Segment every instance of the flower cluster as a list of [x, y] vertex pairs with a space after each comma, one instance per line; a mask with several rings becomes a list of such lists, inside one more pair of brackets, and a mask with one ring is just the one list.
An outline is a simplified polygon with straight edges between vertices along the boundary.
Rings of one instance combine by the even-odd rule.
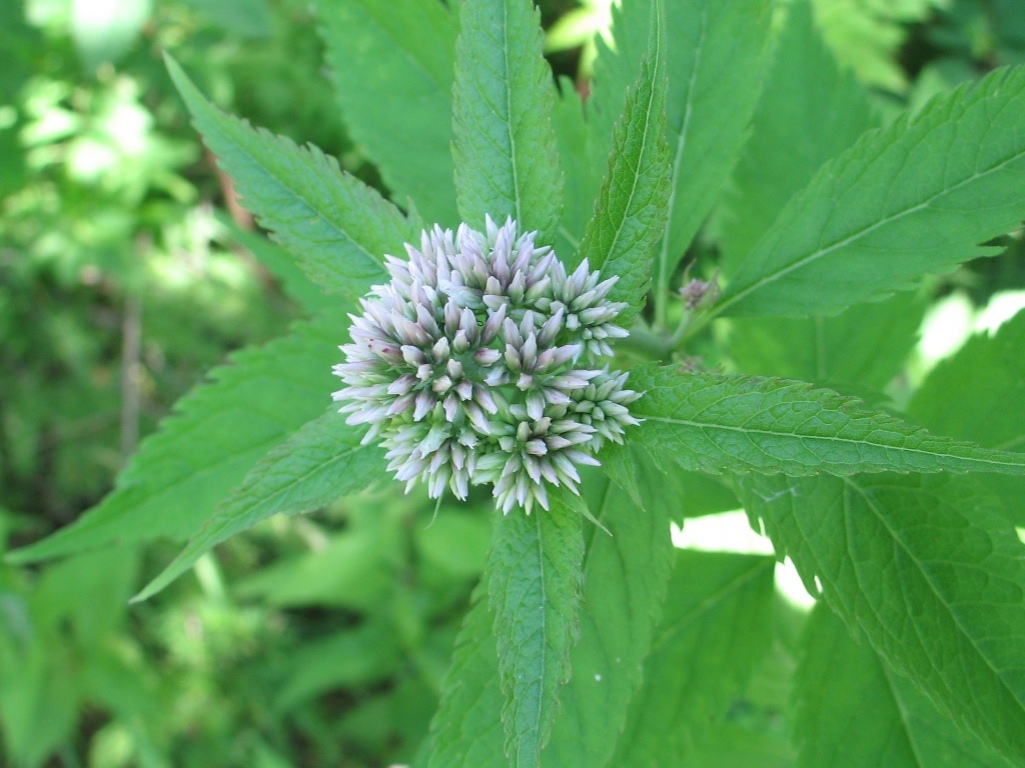
[[420, 479], [435, 499], [448, 487], [460, 499], [466, 498], [470, 484], [493, 483], [496, 503], [505, 514], [518, 504], [529, 514], [535, 502], [548, 509], [546, 484], [565, 485], [577, 493], [578, 465], [598, 463], [593, 456], [607, 439], [621, 443], [624, 426], [638, 423], [626, 408], [640, 394], [624, 388], [628, 374], [597, 366], [597, 359], [612, 353], [608, 341], [628, 335], [612, 322], [625, 305], [606, 298], [618, 277], [605, 280], [584, 261], [571, 273], [548, 247], [536, 247], [533, 232], [520, 234], [512, 219], [499, 228], [488, 217], [485, 234], [461, 224], [456, 234], [438, 227], [422, 234], [419, 250], [407, 244], [408, 261], [386, 256], [391, 282], [373, 288], [362, 302], [363, 316], [350, 316], [352, 342], [341, 347], [346, 359], [333, 370], [347, 386], [334, 394], [351, 425], [369, 424], [364, 443], [381, 438], [391, 471], [410, 488]]

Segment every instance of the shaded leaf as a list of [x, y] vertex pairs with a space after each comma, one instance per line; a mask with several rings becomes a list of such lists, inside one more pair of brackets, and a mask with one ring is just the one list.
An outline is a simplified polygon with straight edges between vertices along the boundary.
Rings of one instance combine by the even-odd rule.
[[401, 525], [394, 515], [375, 514], [350, 520], [350, 527], [329, 539], [322, 548], [273, 563], [238, 582], [233, 591], [241, 598], [256, 598], [268, 605], [285, 608], [308, 607], [328, 607], [371, 613], [394, 598], [403, 550]]
[[747, 255], [771, 225], [790, 198], [808, 184], [822, 165], [852, 145], [862, 133], [880, 124], [873, 113], [865, 90], [850, 73], [842, 71], [822, 40], [814, 22], [811, 4], [808, 0], [800, 0], [790, 5], [784, 30], [777, 41], [765, 85], [752, 120], [751, 135], [745, 145], [724, 203], [726, 210], [720, 243], [723, 250], [722, 267], [727, 274]]
[[1025, 449], [1025, 409], [1007, 406], [1025, 403], [1025, 312], [1021, 312], [991, 336], [984, 334], [973, 336], [955, 356], [939, 363], [916, 393], [908, 410], [924, 423], [957, 437], [973, 440], [985, 445], [1008, 450]]
[[275, 698], [275, 706], [280, 711], [285, 711], [306, 700], [337, 687], [366, 685], [385, 680], [401, 665], [402, 657], [395, 635], [391, 627], [382, 622], [369, 622], [305, 643], [302, 647], [302, 653], [290, 661], [287, 676]]
[[771, 645], [772, 591], [774, 562], [772, 557], [683, 551], [678, 551], [661, 624], [648, 659], [644, 662], [644, 683], [631, 703], [628, 724], [611, 765], [635, 768], [659, 768], [679, 764], [694, 751], [706, 723], [725, 713], [733, 697], [742, 691], [753, 669]]
[[[833, 317], [793, 318], [735, 318], [731, 320], [727, 349], [732, 360], [746, 373], [810, 381], [820, 386], [831, 386], [851, 394], [882, 390], [901, 370], [915, 344], [927, 304], [920, 296], [903, 292], [881, 303], [854, 306]], [[952, 434], [942, 429], [936, 429], [939, 434]]]
[[801, 664], [796, 677], [797, 716], [795, 724], [800, 751], [798, 768], [832, 768], [838, 765], [852, 768], [1011, 768], [1009, 764], [974, 738], [963, 733], [906, 679], [897, 675], [884, 664], [869, 646], [856, 644], [841, 621], [821, 602], [813, 611], [802, 640]]
[[443, 681], [440, 706], [432, 722], [426, 762], [427, 768], [508, 768], [509, 762], [504, 753], [505, 734], [500, 716], [505, 700], [499, 683], [498, 654], [494, 632], [494, 617], [488, 607], [486, 576], [475, 590], [471, 607], [458, 637], [452, 663]]
[[987, 744], [1019, 760], [1025, 757], [1025, 559], [1016, 531], [998, 516], [990, 498], [978, 494], [969, 481], [940, 475], [787, 478], [750, 475], [739, 482], [740, 495], [750, 515], [760, 517], [780, 556], [790, 555], [809, 590], [820, 591], [827, 602], [851, 628], [860, 628], [874, 648], [898, 673], [909, 675], [943, 713], [979, 735]]
[[[954, 357], [940, 363], [916, 393], [909, 407], [909, 412], [928, 428], [963, 439], [968, 439], [990, 447], [1019, 452], [1025, 451], [1025, 409], [1011, 405], [1025, 402], [1025, 313], [1020, 313], [999, 329], [994, 336], [978, 335], [969, 340]], [[983, 482], [1003, 499], [1006, 511], [1018, 526], [1025, 527], [1025, 480], [1008, 477], [986, 477]]]

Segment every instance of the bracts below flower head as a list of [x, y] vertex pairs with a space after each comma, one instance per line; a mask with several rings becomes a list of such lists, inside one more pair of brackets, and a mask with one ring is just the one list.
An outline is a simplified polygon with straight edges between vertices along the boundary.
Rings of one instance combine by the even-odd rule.
[[462, 224], [455, 235], [438, 227], [422, 233], [419, 249], [407, 244], [408, 261], [386, 256], [386, 266], [392, 279], [361, 300], [362, 316], [350, 315], [352, 342], [341, 347], [346, 361], [333, 367], [346, 386], [334, 394], [351, 425], [370, 425], [363, 442], [381, 439], [391, 471], [410, 488], [420, 480], [435, 499], [448, 487], [459, 499], [466, 499], [470, 485], [492, 483], [497, 506], [506, 514], [518, 504], [529, 514], [535, 502], [548, 509], [547, 485], [566, 486], [577, 493], [578, 466], [598, 463], [594, 456], [606, 439], [621, 443], [624, 426], [638, 423], [626, 407], [640, 395], [625, 388], [627, 373], [596, 367], [597, 358], [611, 353], [609, 342], [628, 334], [612, 322], [626, 305], [607, 298], [618, 277], [604, 279], [584, 261], [570, 273], [549, 248], [535, 246], [535, 232], [521, 233], [511, 218], [500, 228], [488, 217], [484, 234]]

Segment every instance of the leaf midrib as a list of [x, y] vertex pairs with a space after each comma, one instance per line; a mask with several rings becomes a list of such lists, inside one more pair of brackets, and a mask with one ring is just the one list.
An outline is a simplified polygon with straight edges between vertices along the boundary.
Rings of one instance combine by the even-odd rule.
[[[170, 581], [169, 576], [176, 576], [184, 570], [183, 563], [187, 563], [199, 554], [222, 542], [225, 538], [217, 538], [236, 519], [244, 515], [231, 513], [233, 506], [226, 504], [219, 505], [214, 517], [195, 534], [185, 547], [132, 601], [138, 601], [150, 596], [166, 586]], [[277, 497], [304, 481], [314, 473], [332, 465], [341, 459], [350, 455], [365, 446], [357, 445], [345, 452], [336, 456], [332, 460], [294, 478], [293, 482], [273, 495]], [[248, 511], [259, 508], [260, 502], [248, 508]]]
[[[542, 713], [546, 687], [547, 651], [548, 640], [547, 631], [547, 600], [542, 606], [540, 625], [542, 641], [540, 653], [541, 671], [539, 682], [539, 690], [538, 705], [536, 709], [533, 733], [537, 739], [538, 753], [540, 749], [540, 736], [543, 718]], [[544, 545], [541, 522], [541, 514], [539, 511], [535, 516], [537, 531], [539, 566], [539, 577], [542, 595], [547, 595], [545, 566]], [[531, 764], [536, 765], [538, 761], [538, 754], [532, 755]], [[514, 510], [514, 514], [519, 512]]]
[[[310, 477], [331, 467], [355, 453], [368, 448], [364, 444], [357, 443], [341, 453], [333, 455], [328, 461], [318, 464], [302, 474], [294, 476], [293, 480], [270, 495], [258, 500], [253, 504], [245, 503], [248, 497], [240, 496], [236, 502], [225, 502], [221, 509], [221, 514], [226, 515], [233, 512], [240, 504], [243, 510], [258, 509], [267, 503], [271, 503], [293, 489], [294, 487], [303, 483]], [[259, 485], [255, 483], [247, 489], [244, 483], [239, 493], [245, 492], [251, 496], [254, 489], [259, 491]], [[242, 515], [236, 513], [231, 517], [215, 517], [214, 520], [220, 519], [229, 521]], [[254, 466], [254, 470], [260, 468]]]
[[[806, 435], [794, 432], [781, 432], [743, 427], [649, 415], [644, 415], [644, 420], [693, 427], [701, 429], [716, 429], [748, 434], [778, 437], [788, 437], [800, 440], [821, 441], [855, 445], [866, 445], [908, 454], [936, 457], [947, 457], [961, 461], [996, 467], [1025, 467], [1025, 454], [1020, 462], [1000, 461], [975, 457], [963, 457], [955, 454], [930, 451], [918, 448], [900, 447], [836, 436]], [[807, 465], [811, 468], [815, 465]]]
[[499, 4], [502, 10], [502, 45], [501, 49], [503, 72], [503, 85], [505, 93], [506, 105], [505, 121], [509, 139], [510, 161], [513, 179], [514, 208], [516, 214], [515, 218], [521, 227], [530, 226], [523, 221], [522, 208], [522, 198], [519, 177], [518, 157], [513, 120], [512, 92], [509, 59], [510, 55], [509, 44], [509, 25], [507, 0], [503, 0]]

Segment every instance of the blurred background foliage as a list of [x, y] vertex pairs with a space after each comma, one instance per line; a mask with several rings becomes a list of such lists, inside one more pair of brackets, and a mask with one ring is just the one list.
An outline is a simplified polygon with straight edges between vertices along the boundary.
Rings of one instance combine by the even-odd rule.
[[[0, 0], [0, 545], [13, 549], [71, 522], [104, 495], [125, 458], [179, 398], [231, 350], [275, 337], [302, 311], [288, 291], [288, 258], [260, 234], [202, 148], [164, 69], [160, 52], [170, 51], [219, 105], [300, 142], [311, 141], [339, 158], [343, 168], [380, 187], [379, 176], [348, 139], [333, 98], [309, 0]], [[380, 766], [411, 759], [426, 730], [464, 606], [482, 565], [488, 518], [472, 506], [435, 511], [423, 498], [370, 493], [308, 517], [272, 519], [202, 560], [195, 573], [150, 603], [127, 607], [151, 561], [166, 562], [174, 548], [115, 548], [30, 568], [0, 567], [0, 763], [20, 767], [235, 766]], [[884, 115], [1003, 64], [1025, 62], [1025, 19], [1020, 0], [813, 0], [821, 28], [836, 56], [870, 89]], [[1025, 284], [1021, 239], [1009, 239], [1008, 255], [974, 264], [935, 283], [931, 326], [919, 350], [926, 364], [953, 351], [974, 327], [1023, 304], [1014, 289]], [[553, 66], [585, 90], [598, 35], [607, 35], [610, 0], [547, 0], [541, 3]], [[779, 670], [769, 666], [759, 677], [766, 703], [785, 700]]]

